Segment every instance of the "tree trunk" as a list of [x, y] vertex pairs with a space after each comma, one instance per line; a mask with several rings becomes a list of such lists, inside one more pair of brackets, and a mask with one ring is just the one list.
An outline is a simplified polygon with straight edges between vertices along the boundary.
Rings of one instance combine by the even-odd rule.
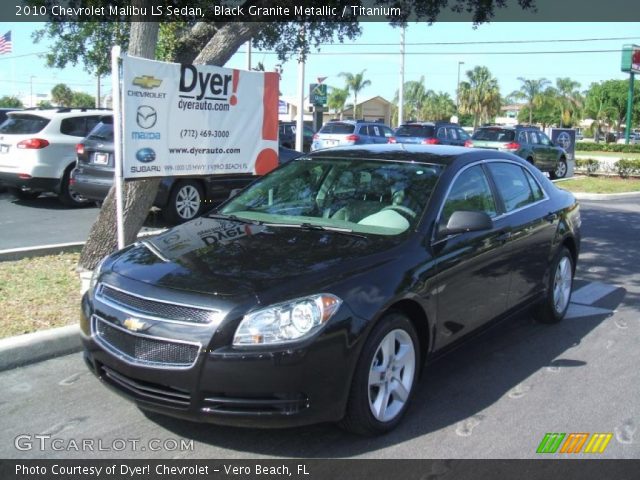
[[[112, 188], [105, 200], [82, 251], [79, 262], [79, 270], [92, 270], [102, 258], [117, 249], [115, 188]], [[218, 29], [193, 61], [194, 64], [224, 65], [240, 46], [258, 33], [265, 24], [257, 22], [249, 23], [228, 23]], [[125, 243], [129, 244], [135, 241], [142, 226], [155, 199], [160, 179], [127, 181], [123, 190], [124, 200], [124, 213]], [[145, 58], [154, 58], [159, 24], [148, 22], [132, 22], [129, 55]], [[180, 60], [185, 63], [191, 62], [183, 51]], [[200, 26], [201, 31], [208, 31], [205, 26]], [[140, 4], [143, 0], [134, 3]]]

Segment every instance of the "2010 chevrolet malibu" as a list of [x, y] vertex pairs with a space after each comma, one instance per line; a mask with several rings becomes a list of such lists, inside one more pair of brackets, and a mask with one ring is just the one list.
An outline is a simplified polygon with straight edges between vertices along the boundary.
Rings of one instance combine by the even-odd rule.
[[287, 426], [334, 420], [353, 431], [371, 435], [393, 429], [404, 415], [424, 363], [484, 327], [532, 306], [539, 321], [549, 323], [561, 321], [568, 307], [580, 243], [580, 209], [572, 194], [558, 189], [538, 170], [512, 154], [486, 150], [436, 146], [378, 145], [322, 150], [293, 161], [264, 176], [209, 214], [108, 256], [96, 268], [89, 291], [83, 296], [81, 325], [87, 364], [104, 383], [137, 403], [140, 408], [188, 419], [243, 426]]

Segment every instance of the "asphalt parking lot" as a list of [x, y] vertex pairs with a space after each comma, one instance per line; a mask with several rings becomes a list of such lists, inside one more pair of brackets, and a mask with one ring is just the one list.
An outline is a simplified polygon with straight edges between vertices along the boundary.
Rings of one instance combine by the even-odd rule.
[[[583, 203], [583, 244], [570, 311], [564, 322], [551, 326], [538, 324], [525, 314], [428, 366], [417, 387], [416, 398], [400, 428], [383, 437], [363, 438], [344, 433], [332, 424], [284, 430], [240, 429], [197, 424], [156, 416], [148, 418], [132, 404], [106, 389], [88, 372], [79, 353], [1, 373], [0, 412], [4, 427], [0, 433], [0, 458], [226, 458], [285, 457], [308, 458], [356, 457], [361, 458], [532, 458], [546, 432], [610, 432], [614, 436], [601, 458], [640, 458], [640, 403], [637, 396], [640, 391], [640, 273], [637, 267], [640, 250], [640, 207], [637, 199]], [[34, 448], [19, 451], [15, 445], [17, 436], [42, 434], [61, 439], [60, 450]], [[194, 439], [193, 448], [150, 451], [149, 442], [154, 439], [165, 440]], [[68, 447], [70, 440], [98, 439], [106, 450], [80, 452]], [[109, 449], [124, 440], [128, 440], [125, 450]]]

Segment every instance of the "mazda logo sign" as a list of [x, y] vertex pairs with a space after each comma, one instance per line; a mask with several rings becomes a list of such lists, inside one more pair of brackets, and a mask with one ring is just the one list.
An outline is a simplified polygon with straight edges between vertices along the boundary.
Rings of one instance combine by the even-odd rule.
[[157, 119], [157, 114], [155, 109], [146, 105], [142, 105], [137, 108], [136, 122], [140, 128], [149, 129], [155, 126]]

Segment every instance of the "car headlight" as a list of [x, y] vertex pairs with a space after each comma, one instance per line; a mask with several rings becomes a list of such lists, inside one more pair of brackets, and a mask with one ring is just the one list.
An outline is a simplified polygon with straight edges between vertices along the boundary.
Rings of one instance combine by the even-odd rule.
[[300, 340], [311, 335], [320, 329], [340, 307], [342, 300], [334, 295], [328, 294], [318, 294], [281, 303], [245, 315], [235, 333], [233, 341], [233, 346], [254, 346], [282, 344]]
[[89, 290], [93, 291], [97, 285], [98, 279], [101, 273], [102, 268], [104, 264], [108, 257], [109, 256], [105, 256], [96, 266], [93, 271], [92, 274], [89, 286]]

